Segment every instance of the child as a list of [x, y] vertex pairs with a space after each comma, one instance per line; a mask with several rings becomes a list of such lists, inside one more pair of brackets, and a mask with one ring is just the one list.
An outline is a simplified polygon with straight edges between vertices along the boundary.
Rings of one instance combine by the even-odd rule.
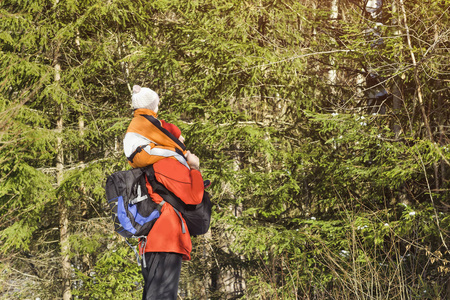
[[166, 157], [173, 157], [186, 166], [188, 166], [186, 162], [185, 156], [191, 153], [185, 149], [184, 139], [179, 128], [173, 124], [157, 119], [157, 115], [159, 103], [159, 95], [151, 89], [134, 85], [132, 97], [132, 107], [134, 110], [134, 116], [128, 128], [127, 132], [123, 141], [124, 151], [130, 165], [134, 168], [144, 167], [152, 164]]

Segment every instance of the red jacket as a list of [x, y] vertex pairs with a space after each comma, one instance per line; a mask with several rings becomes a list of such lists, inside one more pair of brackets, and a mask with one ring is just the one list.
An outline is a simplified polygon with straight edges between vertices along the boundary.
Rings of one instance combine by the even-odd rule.
[[[190, 253], [192, 249], [192, 245], [189, 232], [184, 219], [183, 220], [186, 230], [184, 234], [182, 231], [182, 224], [180, 218], [169, 203], [165, 203], [161, 210], [161, 214], [148, 234], [144, 252], [168, 252], [179, 253], [183, 255], [183, 260], [190, 260]], [[155, 173], [156, 180], [163, 184], [169, 190], [182, 200], [185, 204], [198, 204], [202, 201], [204, 190], [203, 179], [200, 171], [192, 169], [190, 170], [173, 158], [165, 158], [158, 161], [153, 165]], [[154, 193], [149, 183], [146, 184], [150, 195], [154, 202], [159, 203], [163, 200], [159, 195]]]

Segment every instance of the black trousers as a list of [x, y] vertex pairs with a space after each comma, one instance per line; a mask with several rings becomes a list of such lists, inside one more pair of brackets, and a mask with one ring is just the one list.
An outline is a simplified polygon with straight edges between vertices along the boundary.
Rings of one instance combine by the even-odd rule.
[[144, 278], [144, 282], [143, 300], [176, 300], [177, 298], [179, 280], [181, 271], [182, 255], [175, 253], [149, 252], [144, 255], [146, 265], [145, 269], [142, 265], [142, 273]]

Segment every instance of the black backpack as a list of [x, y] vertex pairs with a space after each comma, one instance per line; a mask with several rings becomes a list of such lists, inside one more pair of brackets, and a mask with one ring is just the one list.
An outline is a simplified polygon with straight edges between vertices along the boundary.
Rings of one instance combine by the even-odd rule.
[[190, 235], [194, 236], [204, 234], [208, 231], [210, 225], [212, 204], [210, 200], [210, 195], [205, 190], [201, 204], [195, 205], [187, 205], [164, 186], [155, 179], [153, 166], [143, 167], [124, 171], [119, 171], [107, 177], [105, 189], [107, 199], [112, 216], [116, 232], [127, 238], [130, 237], [146, 237], [155, 222], [160, 215], [161, 208], [164, 202], [157, 204], [151, 200], [146, 187], [146, 178], [152, 187], [153, 191], [161, 196], [164, 201], [172, 205], [177, 213], [182, 215], [186, 222]]
[[115, 228], [115, 231], [126, 238], [133, 237], [143, 237], [147, 235], [156, 220], [160, 214], [161, 206], [151, 200], [146, 187], [145, 174], [142, 169], [137, 168], [125, 171], [121, 171], [114, 173], [107, 177], [105, 189], [107, 199]]

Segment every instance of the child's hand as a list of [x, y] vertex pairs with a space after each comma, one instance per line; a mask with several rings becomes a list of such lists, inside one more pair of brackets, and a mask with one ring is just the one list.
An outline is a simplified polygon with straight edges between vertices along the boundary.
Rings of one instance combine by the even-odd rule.
[[199, 158], [194, 154], [187, 150], [186, 159], [190, 167], [193, 169], [199, 170]]

